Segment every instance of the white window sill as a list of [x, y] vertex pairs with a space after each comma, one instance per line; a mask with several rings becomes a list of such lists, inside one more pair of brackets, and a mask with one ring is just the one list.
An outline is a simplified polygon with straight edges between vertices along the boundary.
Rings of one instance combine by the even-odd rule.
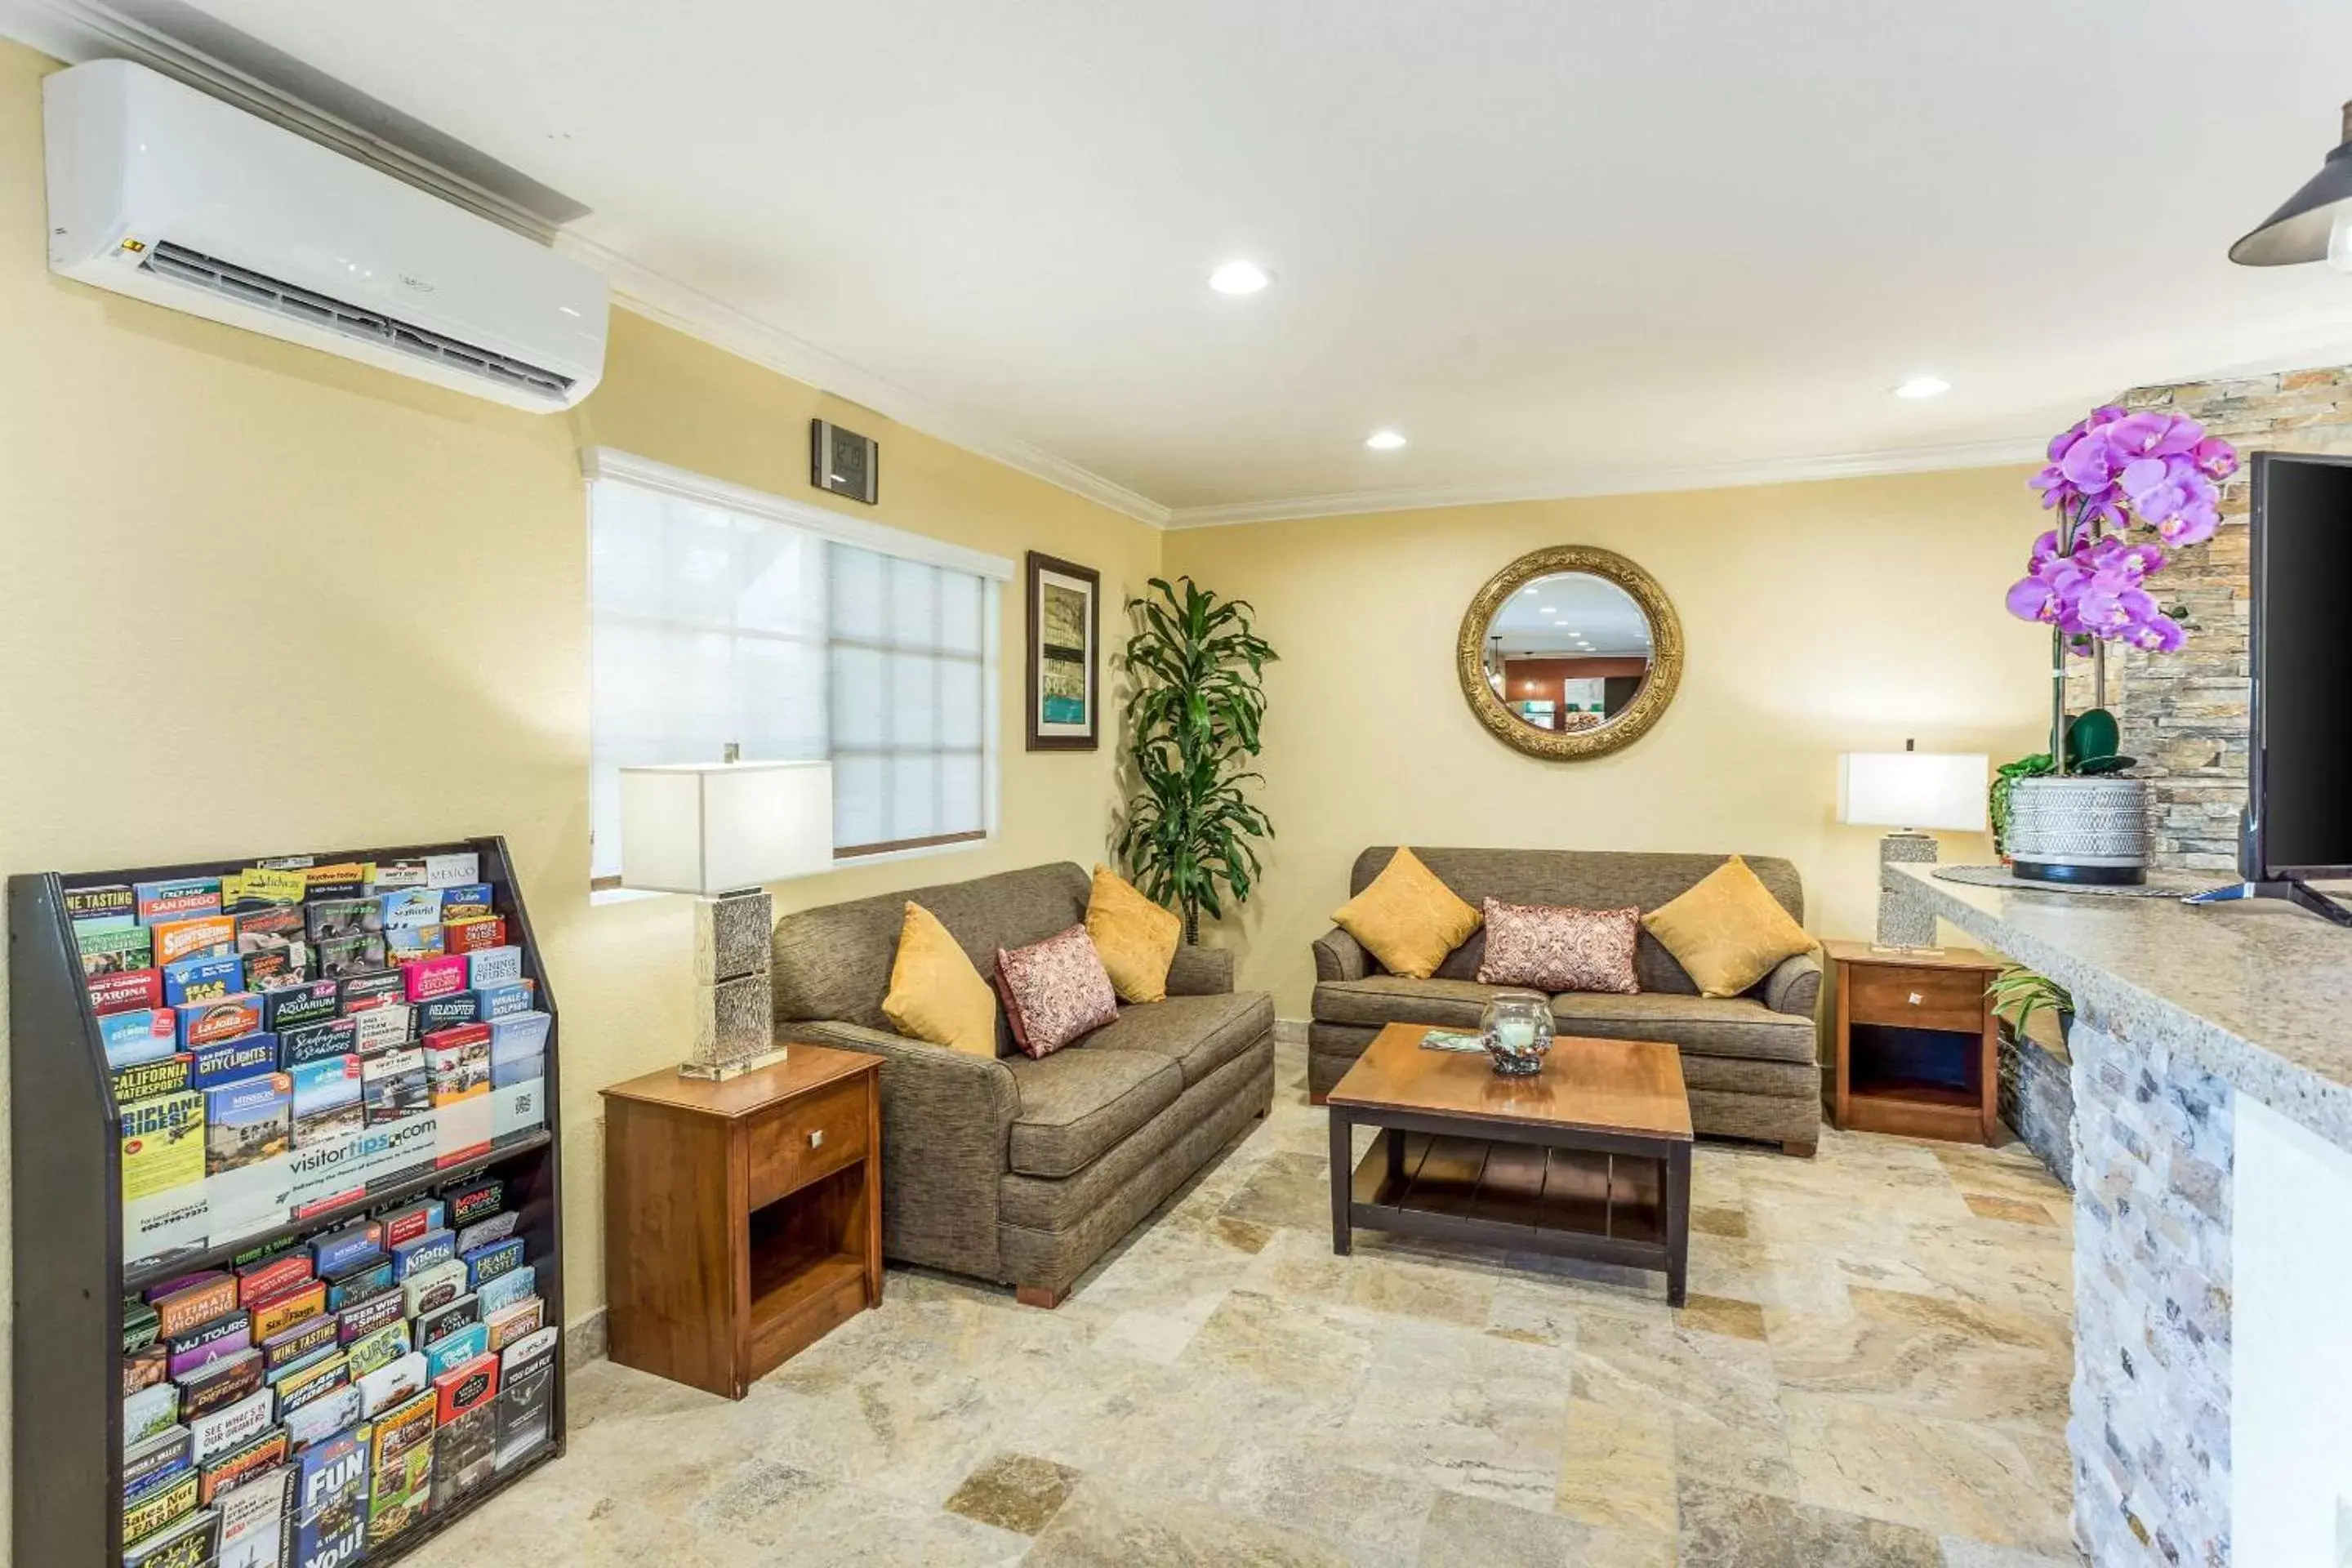
[[[846, 870], [908, 860], [968, 852], [990, 847], [997, 842], [997, 836], [992, 832], [985, 837], [943, 844], [886, 851], [835, 859], [834, 870]], [[632, 889], [592, 889], [589, 900], [592, 909], [679, 895]]]
[[996, 844], [997, 837], [992, 831], [983, 837], [944, 844], [925, 846], [837, 858], [835, 863], [835, 869], [848, 869], [907, 860], [974, 851], [989, 847]]

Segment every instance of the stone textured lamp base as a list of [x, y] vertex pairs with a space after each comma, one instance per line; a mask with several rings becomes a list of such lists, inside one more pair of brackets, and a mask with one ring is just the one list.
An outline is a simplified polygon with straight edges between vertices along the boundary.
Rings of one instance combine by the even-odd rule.
[[696, 902], [694, 1037], [690, 1056], [678, 1066], [681, 1076], [708, 1079], [726, 1079], [784, 1059], [787, 1052], [774, 1045], [770, 965], [773, 900], [764, 889], [753, 889]]
[[[1881, 886], [1874, 946], [1885, 951], [1934, 951], [1936, 941], [1936, 915], [1924, 902], [1908, 895]], [[1880, 841], [1881, 865], [1934, 863], [1939, 855], [1937, 842], [1930, 835], [1903, 832], [1885, 835]]]
[[771, 967], [773, 919], [772, 896], [763, 889], [757, 889], [695, 900], [695, 980], [705, 984], [755, 973], [765, 974]]

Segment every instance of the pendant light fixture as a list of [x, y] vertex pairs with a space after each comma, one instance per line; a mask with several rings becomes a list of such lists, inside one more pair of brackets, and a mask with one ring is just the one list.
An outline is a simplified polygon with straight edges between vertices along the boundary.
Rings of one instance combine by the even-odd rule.
[[2229, 253], [2231, 260], [2247, 266], [2278, 266], [2326, 260], [2339, 270], [2352, 273], [2352, 102], [2345, 105], [2344, 142], [2328, 155], [2321, 170], [2260, 226], [2233, 245]]

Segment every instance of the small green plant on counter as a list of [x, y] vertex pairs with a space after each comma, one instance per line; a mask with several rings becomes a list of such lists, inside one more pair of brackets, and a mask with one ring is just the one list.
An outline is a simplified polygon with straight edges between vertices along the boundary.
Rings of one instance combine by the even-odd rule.
[[2020, 779], [2048, 776], [2056, 772], [2055, 765], [2049, 752], [2040, 752], [2018, 759], [2000, 766], [1990, 787], [1989, 800], [1989, 817], [1996, 855], [2007, 854], [2007, 831], [2010, 820], [2011, 790]]
[[2063, 986], [2043, 975], [2021, 967], [2010, 967], [1988, 984], [1987, 993], [1992, 999], [1995, 1015], [2010, 1024], [2017, 1037], [2023, 1038], [2030, 1018], [2039, 1011], [2053, 1011], [2063, 1021], [2072, 1016], [2074, 1008], [2071, 994]]

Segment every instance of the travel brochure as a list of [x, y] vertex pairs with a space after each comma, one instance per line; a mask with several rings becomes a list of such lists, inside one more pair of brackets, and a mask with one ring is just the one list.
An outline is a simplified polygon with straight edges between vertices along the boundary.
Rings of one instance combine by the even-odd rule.
[[370, 1188], [473, 1159], [545, 1124], [544, 1060], [550, 1024], [509, 921], [471, 850], [373, 863], [268, 861], [221, 875], [68, 888], [65, 901], [114, 1086], [122, 1143], [126, 1267], [135, 1270], [232, 1243], [363, 1198]]
[[516, 909], [482, 878], [482, 856], [463, 850], [374, 860], [268, 859], [219, 873], [68, 885], [62, 898], [115, 1110], [122, 1186], [121, 1269], [142, 1285], [122, 1298], [121, 1559], [123, 1568], [350, 1568], [405, 1547], [425, 1526], [553, 1447], [562, 1331], [539, 1288], [553, 1264], [551, 1213], [530, 1178], [514, 1193], [493, 1157], [548, 1127], [547, 1071], [552, 1029]]
[[[218, 1268], [173, 1277], [124, 1301], [123, 1562], [127, 1568], [309, 1568], [356, 1564], [538, 1455], [551, 1442], [557, 1328], [547, 1324], [519, 1211], [499, 1177], [477, 1175], [314, 1233], [289, 1235]], [[415, 1298], [397, 1278], [404, 1271], [434, 1289]], [[461, 1214], [471, 1247], [460, 1249], [451, 1219]]]

